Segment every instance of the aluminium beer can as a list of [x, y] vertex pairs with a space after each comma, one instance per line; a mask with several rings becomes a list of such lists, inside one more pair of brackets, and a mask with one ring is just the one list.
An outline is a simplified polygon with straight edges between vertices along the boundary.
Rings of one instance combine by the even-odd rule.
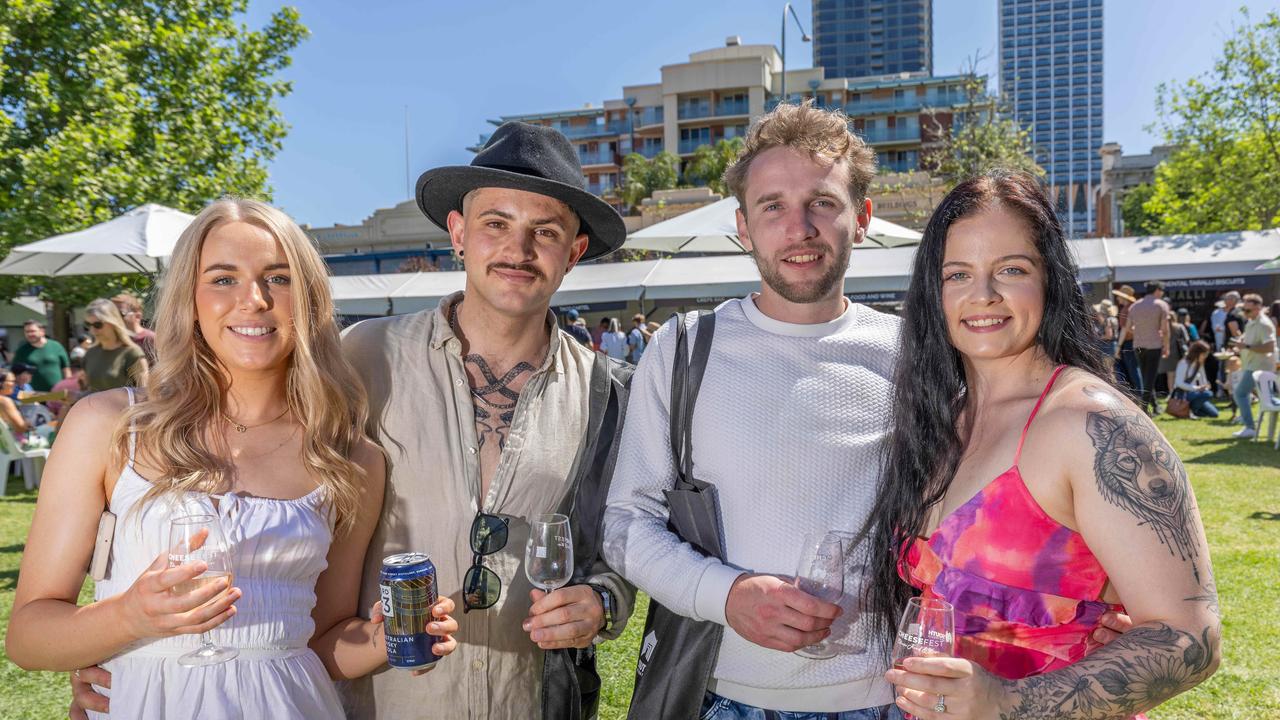
[[384, 558], [380, 575], [380, 598], [383, 616], [388, 660], [391, 667], [403, 669], [419, 669], [430, 665], [440, 659], [432, 651], [432, 646], [441, 639], [427, 633], [426, 626], [431, 620], [431, 608], [438, 599], [436, 568], [427, 554], [410, 552], [392, 555]]

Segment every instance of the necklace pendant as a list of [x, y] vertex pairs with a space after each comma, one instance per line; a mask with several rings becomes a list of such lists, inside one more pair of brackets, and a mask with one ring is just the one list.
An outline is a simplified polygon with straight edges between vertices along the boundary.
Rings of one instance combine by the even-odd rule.
[[236, 423], [234, 423], [235, 428], [237, 432], [242, 434], [247, 432], [247, 426]]

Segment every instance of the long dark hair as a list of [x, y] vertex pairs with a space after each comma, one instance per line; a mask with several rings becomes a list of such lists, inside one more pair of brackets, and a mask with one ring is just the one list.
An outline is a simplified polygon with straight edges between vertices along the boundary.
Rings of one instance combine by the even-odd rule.
[[1081, 368], [1108, 384], [1111, 376], [1098, 349], [1090, 310], [1077, 283], [1077, 269], [1053, 206], [1037, 179], [1020, 172], [993, 170], [960, 183], [942, 200], [928, 223], [914, 260], [913, 273], [904, 304], [899, 361], [895, 374], [894, 424], [882, 458], [881, 486], [866, 527], [872, 567], [863, 590], [863, 607], [870, 612], [876, 633], [886, 640], [884, 651], [891, 649], [898, 614], [915, 591], [898, 577], [909, 540], [923, 533], [930, 509], [945, 496], [968, 440], [956, 427], [966, 410], [966, 379], [961, 357], [951, 342], [942, 305], [942, 268], [948, 231], [954, 222], [997, 204], [1021, 218], [1029, 229], [1045, 270], [1044, 309], [1035, 343], [1055, 365], [1063, 364]]

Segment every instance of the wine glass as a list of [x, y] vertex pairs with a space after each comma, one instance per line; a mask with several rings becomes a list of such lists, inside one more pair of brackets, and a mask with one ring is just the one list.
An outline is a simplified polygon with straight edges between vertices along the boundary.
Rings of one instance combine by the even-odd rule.
[[559, 514], [537, 515], [531, 522], [530, 532], [525, 551], [525, 573], [531, 584], [540, 589], [549, 592], [567, 584], [572, 577], [573, 567], [573, 546], [569, 520], [565, 515]]
[[[812, 532], [805, 535], [795, 580], [796, 587], [806, 593], [826, 602], [838, 604], [843, 597], [845, 568], [845, 539], [832, 532]], [[828, 659], [839, 653], [825, 640], [795, 651], [798, 656], [814, 659]]]
[[907, 657], [952, 657], [955, 653], [954, 607], [949, 603], [937, 598], [912, 597], [908, 602], [900, 621], [892, 653], [893, 668], [904, 669], [903, 663]]
[[[195, 578], [175, 585], [172, 591], [176, 594], [187, 594], [210, 583], [220, 582], [225, 579], [229, 589], [233, 577], [229, 548], [217, 516], [208, 514], [175, 516], [170, 520], [168, 566], [172, 568], [184, 564], [199, 561], [206, 562], [207, 570]], [[215, 645], [207, 632], [201, 632], [201, 647], [178, 658], [178, 663], [184, 666], [193, 667], [218, 664], [232, 659], [240, 655], [237, 648]]]

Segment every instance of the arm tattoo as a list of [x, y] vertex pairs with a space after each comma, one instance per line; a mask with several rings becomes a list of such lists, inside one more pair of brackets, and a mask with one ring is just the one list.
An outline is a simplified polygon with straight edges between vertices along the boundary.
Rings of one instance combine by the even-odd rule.
[[1086, 421], [1087, 431], [1096, 450], [1094, 468], [1099, 490], [1104, 499], [1138, 518], [1140, 525], [1147, 525], [1155, 531], [1160, 541], [1183, 560], [1191, 560], [1197, 584], [1201, 579], [1194, 561], [1198, 553], [1193, 530], [1194, 526], [1188, 480], [1183, 465], [1167, 442], [1141, 413], [1117, 408], [1089, 413]]
[[1075, 664], [1054, 672], [1004, 683], [1015, 703], [1011, 708], [1001, 708], [1000, 720], [1084, 720], [1125, 719], [1151, 708], [1198, 684], [1211, 674], [1217, 662], [1216, 644], [1209, 627], [1202, 630], [1200, 637], [1172, 628], [1162, 622], [1133, 629], [1096, 654]]
[[1207, 607], [1214, 615], [1220, 619], [1221, 617], [1215, 578], [1211, 566], [1207, 570], [1208, 579], [1201, 586], [1202, 592], [1196, 595], [1184, 598], [1184, 601], [1188, 602], [1205, 603]]
[[471, 388], [479, 446], [483, 447], [489, 438], [495, 438], [501, 451], [504, 446], [520, 395], [511, 385], [536, 369], [528, 362], [520, 362], [500, 378], [493, 373], [488, 364], [479, 354], [470, 354], [464, 357], [464, 364], [471, 364], [483, 379], [483, 385]]

